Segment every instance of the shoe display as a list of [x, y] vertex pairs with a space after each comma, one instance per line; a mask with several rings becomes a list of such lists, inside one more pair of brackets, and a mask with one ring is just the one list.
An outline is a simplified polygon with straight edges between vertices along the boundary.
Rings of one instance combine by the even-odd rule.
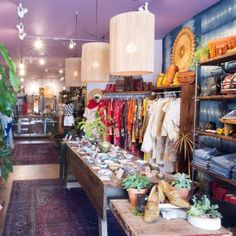
[[150, 194], [148, 198], [147, 205], [146, 203], [144, 214], [144, 221], [148, 223], [154, 222], [158, 217], [160, 212], [159, 207], [159, 203], [163, 202], [165, 198], [164, 194], [162, 190], [159, 186], [156, 185], [152, 187]]
[[223, 119], [236, 119], [236, 110], [233, 110], [230, 112], [225, 115], [224, 115]]
[[189, 208], [190, 206], [189, 202], [185, 200], [182, 198], [181, 197], [173, 186], [166, 182], [167, 181], [161, 180], [158, 186], [161, 188], [164, 193], [164, 194], [168, 199], [170, 203], [176, 206], [183, 208]]

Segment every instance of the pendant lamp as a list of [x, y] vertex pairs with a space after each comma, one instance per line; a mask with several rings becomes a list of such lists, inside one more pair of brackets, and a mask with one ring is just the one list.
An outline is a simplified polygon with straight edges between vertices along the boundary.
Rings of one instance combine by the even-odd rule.
[[134, 75], [141, 75], [151, 73], [154, 71], [154, 51], [155, 29], [155, 15], [147, 11], [139, 11], [135, 12], [129, 12], [117, 15], [111, 18], [110, 23], [110, 74], [113, 75], [129, 76]]
[[81, 76], [81, 81], [86, 83], [89, 82], [108, 82], [109, 80], [109, 45], [108, 43], [98, 42], [88, 43], [82, 45], [82, 55]]
[[81, 86], [81, 58], [75, 57], [71, 58], [66, 58], [65, 61], [65, 86], [70, 87], [77, 87]]

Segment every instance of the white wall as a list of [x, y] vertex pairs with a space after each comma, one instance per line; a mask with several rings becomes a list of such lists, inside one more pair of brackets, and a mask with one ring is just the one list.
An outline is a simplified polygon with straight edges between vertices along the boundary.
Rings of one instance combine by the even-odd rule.
[[25, 94], [30, 95], [35, 95], [39, 94], [39, 88], [42, 87], [46, 87], [50, 89], [51, 92], [52, 90], [52, 95], [57, 96], [58, 96], [59, 92], [62, 91], [63, 87], [65, 86], [64, 81], [60, 81], [59, 79], [38, 79], [36, 80], [26, 80], [23, 82], [24, 90], [25, 90]]
[[[162, 40], [155, 40], [155, 51], [154, 68], [154, 72], [150, 74], [144, 75], [142, 76], [144, 80], [144, 82], [151, 82], [155, 84], [156, 82], [157, 75], [162, 72]], [[108, 83], [88, 83], [87, 86], [87, 93], [94, 89], [99, 89], [103, 90], [106, 88], [106, 84]]]

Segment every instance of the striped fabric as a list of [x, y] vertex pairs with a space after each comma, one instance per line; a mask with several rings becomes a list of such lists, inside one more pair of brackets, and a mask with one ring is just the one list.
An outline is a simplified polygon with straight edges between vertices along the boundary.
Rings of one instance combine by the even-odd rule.
[[66, 105], [65, 108], [64, 112], [64, 116], [69, 116], [73, 115], [74, 107], [75, 107], [73, 103], [70, 103]]

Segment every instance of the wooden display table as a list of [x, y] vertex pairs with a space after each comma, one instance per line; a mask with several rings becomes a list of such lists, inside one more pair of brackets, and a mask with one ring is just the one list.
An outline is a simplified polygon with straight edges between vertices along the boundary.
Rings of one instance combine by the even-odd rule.
[[99, 221], [99, 236], [107, 236], [107, 217], [106, 212], [109, 207], [109, 199], [126, 198], [128, 193], [122, 188], [118, 179], [114, 178], [110, 180], [105, 180], [97, 175], [98, 170], [95, 164], [88, 164], [79, 154], [74, 146], [66, 143], [65, 158], [65, 173], [64, 180], [66, 185], [67, 182], [68, 172], [71, 171], [80, 184], [92, 204], [96, 210], [98, 215]]
[[161, 217], [159, 217], [157, 221], [149, 224], [144, 222], [143, 217], [133, 215], [130, 210], [131, 206], [127, 200], [111, 200], [110, 207], [113, 213], [128, 236], [134, 236], [191, 236], [209, 235], [214, 236], [229, 236], [233, 234], [222, 227], [220, 230], [215, 231], [211, 231], [199, 229], [193, 226], [186, 221], [181, 219], [167, 220]]

